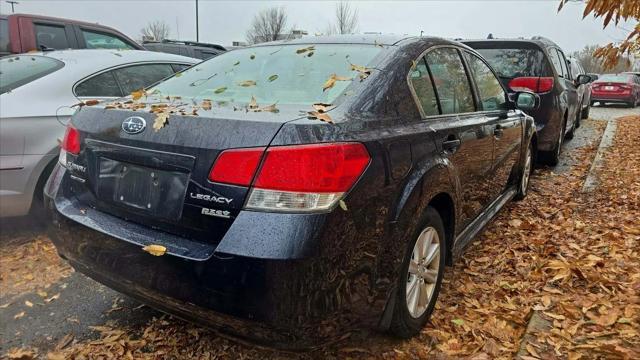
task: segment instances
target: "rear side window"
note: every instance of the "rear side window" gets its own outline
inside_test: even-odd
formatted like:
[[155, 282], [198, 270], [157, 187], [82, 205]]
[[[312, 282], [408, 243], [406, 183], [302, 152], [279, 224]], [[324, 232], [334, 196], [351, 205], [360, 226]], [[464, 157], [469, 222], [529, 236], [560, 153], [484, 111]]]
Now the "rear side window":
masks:
[[424, 58], [418, 62], [418, 63], [412, 71], [411, 71], [409, 79], [425, 116], [438, 115], [439, 113], [437, 98], [435, 92]]
[[473, 78], [474, 78], [482, 105], [483, 110], [503, 110], [507, 109], [507, 98], [504, 90], [499, 81], [488, 66], [480, 59], [476, 56], [465, 52], [465, 56], [467, 60]]
[[469, 44], [479, 52], [496, 71], [499, 77], [508, 79], [512, 79], [518, 77], [534, 77], [549, 76], [546, 63], [544, 59], [544, 54], [540, 49], [520, 48], [478, 48], [473, 44]]
[[147, 64], [143, 65], [136, 65], [114, 70], [116, 78], [122, 89], [125, 94], [129, 94], [133, 91], [148, 87], [160, 81], [161, 80], [174, 74], [174, 72], [170, 64]]
[[186, 64], [182, 64], [175, 63], [171, 64], [172, 67], [174, 72], [178, 72], [182, 71], [191, 66], [191, 65]]
[[121, 91], [112, 70], [95, 76], [82, 82], [75, 87], [76, 96], [81, 97], [120, 97], [124, 95]]
[[426, 55], [427, 64], [430, 69], [440, 102], [440, 106], [443, 114], [450, 114], [470, 112], [475, 111], [473, 95], [464, 67], [459, 54], [457, 50], [450, 48], [438, 48], [433, 50]]
[[42, 46], [46, 46], [47, 48], [58, 49], [66, 49], [70, 48], [69, 42], [67, 38], [64, 26], [50, 25], [39, 24], [35, 24], [36, 40], [38, 49], [41, 49]]
[[562, 77], [566, 79], [570, 79], [571, 78], [569, 72], [566, 59], [565, 60], [564, 54], [560, 51], [556, 49], [555, 51], [557, 54], [560, 64], [562, 71]]
[[8, 19], [0, 19], [0, 54], [6, 53], [10, 53], [10, 49], [9, 42], [10, 42], [9, 29]]
[[8, 56], [0, 59], [0, 93], [4, 93], [43, 77], [60, 69], [64, 66], [64, 63], [58, 60], [43, 56], [38, 56], [21, 55], [17, 56]]
[[110, 34], [103, 33], [90, 31], [86, 30], [82, 30], [82, 34], [86, 44], [86, 48], [91, 49], [133, 49], [133, 47], [125, 42], [120, 38]]

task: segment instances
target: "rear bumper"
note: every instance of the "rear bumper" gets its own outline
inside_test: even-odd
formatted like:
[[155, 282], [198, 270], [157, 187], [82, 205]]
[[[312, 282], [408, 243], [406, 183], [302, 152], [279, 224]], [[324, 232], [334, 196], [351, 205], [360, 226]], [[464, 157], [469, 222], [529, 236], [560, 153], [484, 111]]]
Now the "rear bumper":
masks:
[[[116, 230], [100, 227], [89, 217], [91, 209], [81, 209], [80, 213], [72, 213], [73, 201], [64, 196], [65, 182], [71, 181], [62, 167], [57, 165], [45, 189], [45, 200], [52, 216], [50, 235], [60, 255], [79, 271], [112, 288], [166, 312], [231, 335], [282, 348], [302, 348], [333, 340], [353, 328], [375, 327], [383, 312], [388, 284], [374, 291], [373, 271], [375, 259], [354, 256], [357, 248], [344, 247], [348, 240], [341, 236], [354, 236], [340, 231], [329, 233], [318, 231], [288, 233], [292, 223], [304, 229], [309, 215], [302, 215], [298, 218], [286, 217], [282, 220], [290, 223], [275, 222], [270, 213], [262, 222], [257, 217], [260, 213], [250, 214], [248, 223], [236, 220], [221, 243], [203, 247], [201, 252], [180, 251], [180, 247], [191, 248], [186, 238], [184, 243], [166, 243], [170, 252], [157, 258], [143, 251], [134, 234], [124, 241]], [[300, 254], [295, 244], [306, 244], [308, 256], [286, 258], [286, 254]], [[289, 242], [285, 247], [278, 235], [284, 232]], [[240, 238], [240, 229], [233, 230], [237, 223], [245, 229], [244, 238]], [[227, 240], [234, 240], [236, 244], [223, 246]], [[314, 219], [321, 224], [323, 219]], [[243, 256], [234, 254], [243, 251]]]
[[635, 101], [633, 94], [621, 94], [601, 93], [597, 93], [593, 92], [592, 95], [591, 101], [596, 102], [620, 102], [629, 103]]

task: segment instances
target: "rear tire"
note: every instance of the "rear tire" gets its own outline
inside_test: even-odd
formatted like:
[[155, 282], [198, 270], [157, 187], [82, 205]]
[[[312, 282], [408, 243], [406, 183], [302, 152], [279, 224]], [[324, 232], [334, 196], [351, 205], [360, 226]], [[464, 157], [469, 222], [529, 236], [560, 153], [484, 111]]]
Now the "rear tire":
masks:
[[591, 105], [588, 104], [587, 107], [582, 110], [581, 115], [581, 119], [587, 119], [589, 118]]
[[49, 163], [42, 172], [34, 190], [33, 197], [30, 210], [29, 211], [29, 215], [33, 221], [37, 226], [45, 227], [48, 223], [48, 214], [45, 207], [44, 200], [44, 187], [56, 164], [58, 160], [56, 159]]
[[402, 264], [400, 273], [397, 283], [393, 313], [389, 331], [394, 335], [401, 338], [410, 338], [420, 333], [434, 309], [441, 286], [444, 272], [447, 251], [446, 246], [446, 240], [443, 222], [438, 212], [433, 207], [427, 207], [423, 216], [424, 218], [413, 237], [408, 243], [408, 247]]
[[561, 151], [562, 145], [564, 141], [565, 136], [566, 118], [562, 124], [558, 140], [557, 138], [556, 144], [552, 150], [548, 151], [542, 152], [540, 157], [543, 163], [550, 166], [556, 166], [559, 162]]
[[518, 191], [515, 196], [513, 200], [519, 201], [524, 199], [527, 195], [531, 176], [534, 170], [533, 161], [534, 161], [533, 152], [534, 151], [532, 142], [530, 142], [527, 149], [525, 156], [524, 164], [522, 166], [522, 171], [519, 178], [518, 185]]

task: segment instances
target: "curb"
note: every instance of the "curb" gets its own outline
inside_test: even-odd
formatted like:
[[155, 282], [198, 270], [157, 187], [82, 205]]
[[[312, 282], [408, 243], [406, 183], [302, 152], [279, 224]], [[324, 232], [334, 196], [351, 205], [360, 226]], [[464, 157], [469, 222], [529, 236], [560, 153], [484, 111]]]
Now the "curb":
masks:
[[590, 169], [587, 178], [586, 178], [582, 189], [582, 193], [587, 193], [591, 192], [596, 189], [598, 185], [598, 181], [597, 170], [602, 164], [604, 160], [604, 154], [607, 149], [612, 145], [615, 134], [617, 127], [617, 120], [609, 120], [599, 145], [598, 150]]

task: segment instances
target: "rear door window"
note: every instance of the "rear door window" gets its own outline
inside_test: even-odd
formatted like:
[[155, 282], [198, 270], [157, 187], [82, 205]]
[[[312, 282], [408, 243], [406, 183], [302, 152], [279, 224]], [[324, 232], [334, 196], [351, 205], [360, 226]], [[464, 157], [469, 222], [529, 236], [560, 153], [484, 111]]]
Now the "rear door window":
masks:
[[75, 88], [75, 94], [79, 97], [121, 97], [124, 95], [119, 86], [112, 71], [108, 71], [85, 80], [78, 84]]
[[433, 84], [424, 58], [422, 58], [411, 72], [409, 78], [412, 87], [418, 100], [420, 106], [425, 116], [439, 115], [438, 103]]
[[0, 18], [0, 55], [11, 53], [9, 44], [10, 42], [9, 28], [8, 19], [4, 18]]
[[450, 114], [470, 112], [475, 111], [475, 107], [472, 90], [464, 67], [458, 51], [452, 48], [438, 48], [429, 52], [426, 56], [427, 64], [431, 72], [435, 86], [439, 99], [440, 107], [443, 114]]
[[32, 55], [20, 55], [16, 56], [8, 56], [0, 59], [0, 93], [4, 93], [12, 90], [48, 75], [64, 67], [64, 63], [58, 60], [43, 56]]
[[544, 60], [544, 55], [542, 51], [538, 49], [508, 47], [506, 48], [478, 48], [474, 43], [469, 44], [476, 49], [496, 71], [499, 77], [509, 80], [518, 77], [533, 77], [548, 76], [546, 63]]
[[136, 65], [114, 70], [116, 78], [122, 89], [125, 94], [129, 94], [134, 91], [148, 87], [174, 74], [171, 64], [145, 64], [143, 65]]
[[105, 33], [86, 30], [82, 28], [81, 32], [85, 42], [87, 49], [133, 49], [133, 47], [122, 39], [114, 35]]
[[507, 97], [501, 84], [492, 71], [481, 59], [474, 55], [467, 52], [464, 52], [465, 56], [470, 69], [471, 74], [475, 81], [483, 110], [487, 111], [496, 110], [507, 110]]
[[67, 49], [71, 47], [64, 26], [60, 25], [39, 24], [35, 23], [34, 25], [36, 34], [36, 40], [37, 48], [40, 49], [44, 46], [48, 48], [57, 49]]
[[562, 71], [562, 76], [566, 79], [571, 79], [571, 77], [568, 68], [566, 59], [564, 55], [560, 50], [556, 49], [556, 51], [560, 64]]

